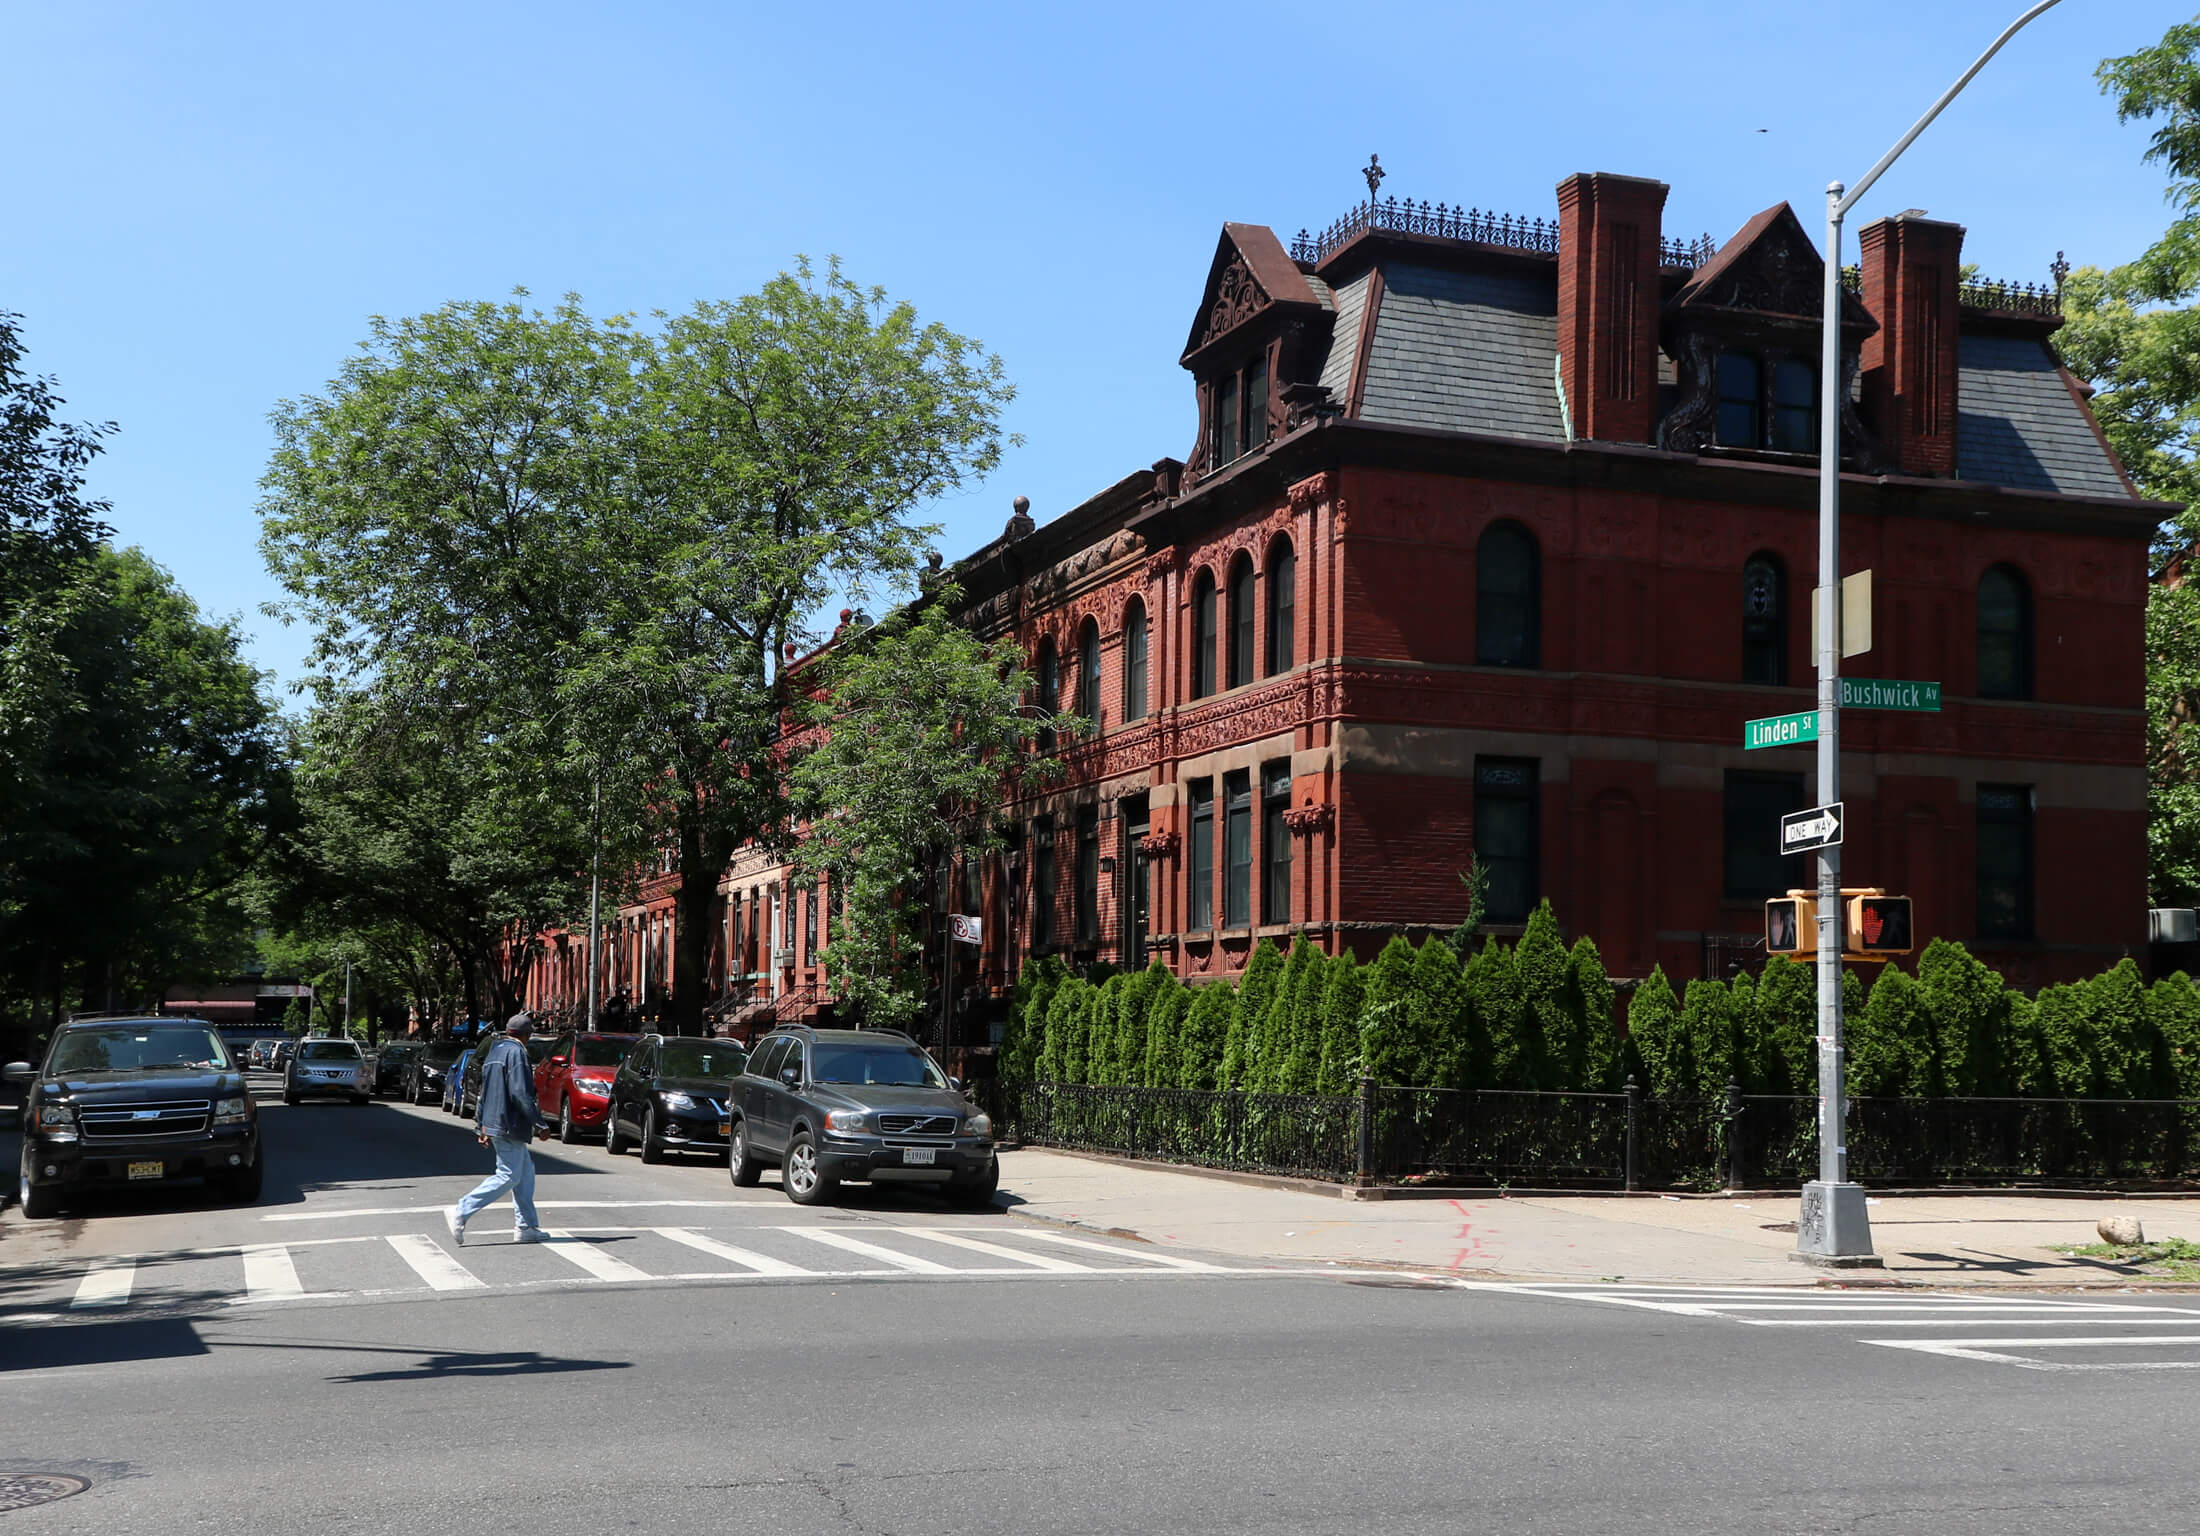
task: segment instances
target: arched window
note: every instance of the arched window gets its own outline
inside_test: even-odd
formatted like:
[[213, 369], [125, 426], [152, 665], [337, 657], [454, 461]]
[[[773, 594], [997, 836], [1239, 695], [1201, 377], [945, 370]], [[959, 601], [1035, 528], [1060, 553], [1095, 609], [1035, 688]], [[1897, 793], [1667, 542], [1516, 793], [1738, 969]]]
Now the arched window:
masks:
[[1193, 599], [1192, 694], [1194, 698], [1206, 697], [1216, 692], [1217, 594], [1215, 581], [1211, 572], [1202, 569], [1195, 582]]
[[1146, 613], [1141, 601], [1134, 599], [1126, 610], [1123, 626], [1123, 687], [1122, 718], [1128, 722], [1145, 718], [1147, 709], [1148, 665], [1148, 629]]
[[1228, 586], [1229, 632], [1227, 686], [1233, 688], [1245, 685], [1253, 680], [1255, 631], [1255, 574], [1250, 556], [1241, 552], [1231, 567]]
[[1533, 668], [1540, 664], [1539, 627], [1539, 555], [1533, 536], [1517, 524], [1502, 521], [1491, 526], [1480, 539], [1476, 562], [1476, 659], [1479, 664]]
[[1076, 713], [1086, 721], [1085, 734], [1097, 733], [1102, 727], [1100, 635], [1096, 621], [1088, 617], [1080, 628], [1078, 642]]
[[1761, 387], [1761, 371], [1757, 358], [1747, 353], [1721, 352], [1715, 361], [1719, 406], [1716, 440], [1721, 445], [1753, 449], [1763, 447]]
[[1785, 573], [1777, 558], [1766, 552], [1751, 556], [1744, 565], [1742, 619], [1743, 641], [1742, 682], [1775, 686], [1787, 685], [1788, 642]]
[[1817, 369], [1809, 362], [1795, 357], [1780, 360], [1775, 370], [1772, 431], [1770, 446], [1777, 451], [1799, 454], [1809, 454], [1818, 452]]
[[2010, 565], [1997, 565], [1987, 570], [1980, 580], [1977, 601], [1978, 696], [1991, 699], [2030, 699], [2033, 694], [2032, 612], [2028, 587], [2022, 575]]
[[1279, 539], [1271, 546], [1268, 563], [1268, 613], [1267, 674], [1274, 675], [1289, 671], [1294, 664], [1295, 590], [1296, 585], [1295, 554], [1288, 539]]
[[[1058, 711], [1060, 686], [1058, 653], [1054, 641], [1050, 638], [1042, 641], [1035, 665], [1036, 681], [1035, 708], [1042, 717], [1050, 718]], [[1042, 755], [1050, 755], [1056, 750], [1057, 739], [1052, 727], [1043, 727], [1038, 734], [1038, 749]]]

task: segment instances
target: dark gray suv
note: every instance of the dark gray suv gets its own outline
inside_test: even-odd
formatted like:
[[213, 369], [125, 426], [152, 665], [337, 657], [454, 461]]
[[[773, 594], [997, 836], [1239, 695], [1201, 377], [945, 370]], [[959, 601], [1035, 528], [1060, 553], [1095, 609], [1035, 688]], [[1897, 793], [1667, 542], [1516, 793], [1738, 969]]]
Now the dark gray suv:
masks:
[[990, 1119], [977, 1110], [913, 1039], [897, 1031], [818, 1029], [799, 1025], [774, 1032], [752, 1049], [745, 1071], [731, 1083], [726, 1130], [734, 1185], [754, 1186], [765, 1166], [779, 1165], [788, 1198], [803, 1206], [826, 1202], [843, 1181], [908, 1182], [936, 1186], [961, 1204], [990, 1207], [998, 1186], [998, 1167]]

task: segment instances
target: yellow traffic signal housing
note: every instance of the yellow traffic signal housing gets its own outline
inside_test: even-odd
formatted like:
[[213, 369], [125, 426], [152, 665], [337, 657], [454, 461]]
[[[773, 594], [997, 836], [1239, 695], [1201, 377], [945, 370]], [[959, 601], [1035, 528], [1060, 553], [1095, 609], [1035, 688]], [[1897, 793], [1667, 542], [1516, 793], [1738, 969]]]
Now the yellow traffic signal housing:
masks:
[[1817, 945], [1817, 904], [1813, 898], [1791, 894], [1785, 897], [1768, 899], [1766, 903], [1765, 932], [1765, 947], [1768, 954], [1802, 955], [1815, 954]]
[[1914, 947], [1912, 898], [1875, 893], [1848, 896], [1845, 947], [1849, 953], [1876, 958], [1910, 953]]

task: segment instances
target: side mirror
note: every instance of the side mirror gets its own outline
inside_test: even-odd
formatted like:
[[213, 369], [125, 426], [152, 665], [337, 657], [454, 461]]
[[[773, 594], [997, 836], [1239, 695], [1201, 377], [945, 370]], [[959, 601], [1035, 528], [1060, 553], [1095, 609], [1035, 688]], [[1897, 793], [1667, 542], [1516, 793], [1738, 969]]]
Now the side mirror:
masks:
[[567, 1058], [563, 1056], [553, 1056], [548, 1059], [548, 1065], [554, 1068], [562, 1067], [567, 1064]]
[[947, 1080], [951, 1090], [959, 1092], [965, 1087], [961, 1078], [950, 1075]]
[[7, 1063], [0, 1071], [0, 1079], [10, 1082], [31, 1082], [37, 1075], [34, 1068], [27, 1062], [18, 1061]]
[[793, 1087], [798, 1086], [801, 1080], [801, 1069], [796, 1066], [786, 1066], [781, 1069], [779, 1075], [780, 1079], [786, 1086]]

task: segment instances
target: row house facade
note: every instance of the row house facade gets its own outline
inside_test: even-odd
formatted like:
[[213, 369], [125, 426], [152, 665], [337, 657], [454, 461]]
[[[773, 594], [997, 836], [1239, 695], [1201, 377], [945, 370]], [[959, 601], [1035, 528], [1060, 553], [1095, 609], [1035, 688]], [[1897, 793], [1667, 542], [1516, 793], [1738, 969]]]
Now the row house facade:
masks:
[[[1021, 644], [1043, 692], [1091, 723], [1057, 746], [1065, 777], [998, 810], [1000, 846], [957, 874], [954, 906], [984, 918], [982, 947], [958, 951], [953, 993], [979, 1018], [1033, 953], [1122, 966], [1159, 958], [1187, 977], [1234, 975], [1263, 936], [1370, 954], [1392, 935], [1448, 930], [1466, 914], [1468, 868], [1485, 871], [1488, 929], [1504, 934], [1549, 898], [1565, 930], [1594, 937], [1615, 976], [1719, 974], [1761, 955], [1762, 901], [1812, 877], [1776, 850], [1778, 816], [1811, 803], [1811, 747], [1743, 750], [1743, 722], [1814, 707], [1810, 599], [1815, 577], [1821, 257], [1785, 204], [1757, 214], [1721, 245], [1666, 237], [1661, 182], [1585, 173], [1559, 183], [1555, 220], [1519, 220], [1372, 198], [1318, 237], [1224, 224], [1181, 356], [1197, 408], [1194, 442], [1043, 524], [1020, 501], [1002, 536], [955, 565], [974, 628]], [[1842, 572], [1873, 572], [1874, 648], [1843, 663], [1850, 675], [1940, 682], [1939, 713], [1844, 712], [1845, 880], [1913, 895], [1920, 938], [1957, 937], [2025, 987], [2093, 972], [2146, 942], [2143, 614], [2150, 535], [2169, 509], [2139, 497], [2054, 348], [2055, 290], [1963, 281], [1961, 227], [1912, 212], [1867, 226], [1841, 315]], [[779, 935], [735, 951], [726, 986], [816, 1006], [829, 910], [813, 926], [787, 873], [758, 859], [727, 874], [727, 933]]]

